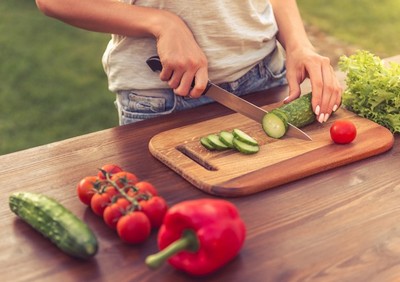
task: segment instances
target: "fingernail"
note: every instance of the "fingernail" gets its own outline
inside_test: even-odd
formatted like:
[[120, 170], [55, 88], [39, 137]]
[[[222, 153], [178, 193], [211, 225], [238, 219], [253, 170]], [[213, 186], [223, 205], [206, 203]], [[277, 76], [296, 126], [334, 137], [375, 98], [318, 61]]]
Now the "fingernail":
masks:
[[334, 113], [338, 108], [339, 107], [335, 104], [333, 107], [332, 111], [333, 110]]
[[318, 121], [321, 123], [324, 121], [324, 114], [323, 113], [319, 115]]
[[286, 103], [289, 97], [287, 97], [282, 101], [285, 103]]
[[315, 110], [315, 114], [318, 115], [320, 114], [320, 107], [321, 106], [317, 105]]
[[330, 115], [329, 114], [325, 114], [324, 121], [325, 123], [327, 121]]

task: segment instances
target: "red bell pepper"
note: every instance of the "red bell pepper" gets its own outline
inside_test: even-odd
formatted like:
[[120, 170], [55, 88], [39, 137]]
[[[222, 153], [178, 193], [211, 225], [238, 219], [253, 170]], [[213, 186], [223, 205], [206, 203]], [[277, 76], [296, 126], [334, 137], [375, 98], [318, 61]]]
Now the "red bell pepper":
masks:
[[146, 263], [149, 267], [154, 268], [159, 267], [166, 259], [174, 267], [187, 273], [192, 275], [199, 276], [210, 274], [229, 262], [238, 254], [244, 242], [246, 234], [246, 229], [244, 223], [239, 216], [237, 208], [231, 203], [225, 200], [217, 199], [200, 199], [181, 202], [175, 205], [168, 210], [158, 234], [158, 246], [161, 251], [158, 253], [150, 256], [146, 259]]

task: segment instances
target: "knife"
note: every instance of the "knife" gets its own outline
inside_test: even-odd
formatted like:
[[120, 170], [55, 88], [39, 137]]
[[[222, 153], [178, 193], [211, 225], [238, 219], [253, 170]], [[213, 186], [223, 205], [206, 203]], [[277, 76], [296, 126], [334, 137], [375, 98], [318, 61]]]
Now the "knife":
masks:
[[[202, 94], [209, 97], [228, 108], [245, 116], [256, 121], [256, 122], [261, 123], [264, 115], [269, 112], [225, 90], [220, 87], [209, 81], [206, 88]], [[287, 133], [286, 131], [286, 136], [292, 137], [309, 141], [312, 140], [310, 136], [295, 126], [289, 123], [289, 127]], [[162, 65], [158, 56], [153, 56], [146, 60], [146, 62], [152, 71], [162, 71]]]

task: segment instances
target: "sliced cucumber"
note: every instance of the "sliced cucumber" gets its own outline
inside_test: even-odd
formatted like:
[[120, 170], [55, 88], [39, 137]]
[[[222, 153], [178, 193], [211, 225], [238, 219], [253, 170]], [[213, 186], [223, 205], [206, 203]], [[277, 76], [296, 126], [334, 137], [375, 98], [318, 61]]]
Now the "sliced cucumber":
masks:
[[232, 132], [226, 131], [221, 131], [219, 134], [220, 141], [230, 148], [234, 148], [233, 141], [234, 136]]
[[258, 142], [253, 138], [243, 131], [239, 129], [235, 128], [236, 129], [233, 129], [232, 133], [235, 138], [241, 141], [250, 145], [257, 146], [258, 144]]
[[273, 138], [280, 138], [285, 135], [288, 129], [288, 125], [291, 124], [295, 126], [300, 128], [305, 126], [315, 121], [315, 115], [312, 109], [311, 103], [312, 93], [307, 94], [303, 95], [295, 100], [278, 108], [273, 110], [265, 115], [262, 120], [262, 126], [267, 135]]
[[242, 141], [237, 138], [234, 138], [233, 140], [233, 144], [235, 148], [235, 149], [244, 154], [253, 154], [258, 152], [260, 148], [258, 145], [252, 145]]
[[200, 137], [200, 143], [207, 149], [211, 151], [214, 150], [220, 150], [235, 149], [240, 152], [244, 154], [252, 154], [257, 153], [260, 149], [257, 141], [253, 138], [243, 131], [239, 129], [235, 129], [231, 132], [223, 130], [218, 134], [211, 134], [207, 136]]
[[215, 134], [211, 134], [207, 136], [207, 138], [209, 142], [212, 146], [213, 147], [217, 150], [224, 150], [229, 149], [229, 147], [220, 141], [219, 135]]
[[284, 136], [287, 130], [288, 125], [286, 120], [283, 118], [279, 117], [276, 113], [272, 112], [268, 112], [270, 113], [265, 114], [262, 120], [262, 126], [267, 135], [273, 138], [277, 138], [278, 139]]
[[200, 140], [201, 145], [203, 145], [206, 149], [211, 150], [215, 150], [214, 146], [211, 144], [207, 137], [202, 137]]

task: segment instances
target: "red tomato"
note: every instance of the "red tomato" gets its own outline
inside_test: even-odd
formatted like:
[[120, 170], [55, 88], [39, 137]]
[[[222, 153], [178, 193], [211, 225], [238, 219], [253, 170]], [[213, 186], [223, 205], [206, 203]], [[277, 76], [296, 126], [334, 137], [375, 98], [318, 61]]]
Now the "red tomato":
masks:
[[158, 196], [158, 193], [155, 187], [150, 183], [145, 181], [141, 181], [137, 183], [136, 182], [135, 187], [139, 190], [138, 193], [148, 193], [152, 195], [153, 196]]
[[116, 229], [117, 223], [120, 218], [124, 215], [131, 204], [127, 199], [123, 198], [118, 198], [118, 200], [105, 208], [103, 215], [103, 218], [105, 222], [110, 228], [115, 229]]
[[150, 235], [151, 231], [151, 225], [149, 220], [147, 216], [143, 212], [139, 211], [134, 211], [123, 216], [118, 220], [117, 227], [117, 232], [120, 238], [124, 241], [128, 243], [135, 244], [144, 242]]
[[135, 185], [138, 181], [138, 177], [134, 174], [129, 172], [123, 171], [113, 174], [111, 180], [115, 182], [118, 186], [118, 187], [122, 188], [126, 186], [131, 186]]
[[103, 192], [109, 194], [110, 196], [111, 201], [113, 197], [119, 194], [119, 190], [118, 192], [117, 188], [114, 187], [110, 185], [110, 186], [105, 187]]
[[99, 179], [106, 179], [106, 177], [105, 173], [106, 173], [111, 177], [113, 174], [124, 171], [123, 170], [123, 169], [117, 165], [113, 164], [107, 164], [103, 166], [102, 166], [98, 174]]
[[93, 196], [97, 191], [98, 178], [95, 176], [87, 176], [80, 181], [77, 186], [77, 193], [80, 200], [80, 201], [86, 205], [90, 205], [91, 200]]
[[99, 216], [103, 216], [104, 211], [107, 206], [111, 203], [111, 199], [112, 197], [111, 193], [97, 193], [95, 194], [94, 194], [91, 200], [91, 204], [90, 205], [92, 210], [95, 214]]
[[140, 201], [140, 204], [142, 212], [149, 218], [152, 228], [156, 228], [160, 227], [163, 221], [165, 215], [168, 209], [167, 203], [166, 202], [163, 198], [158, 196], [153, 196], [155, 197], [152, 197], [148, 200], [144, 200]]
[[332, 125], [330, 129], [330, 132], [331, 138], [335, 143], [340, 144], [347, 144], [353, 141], [357, 135], [357, 131], [355, 126], [351, 121], [345, 120], [336, 120]]

